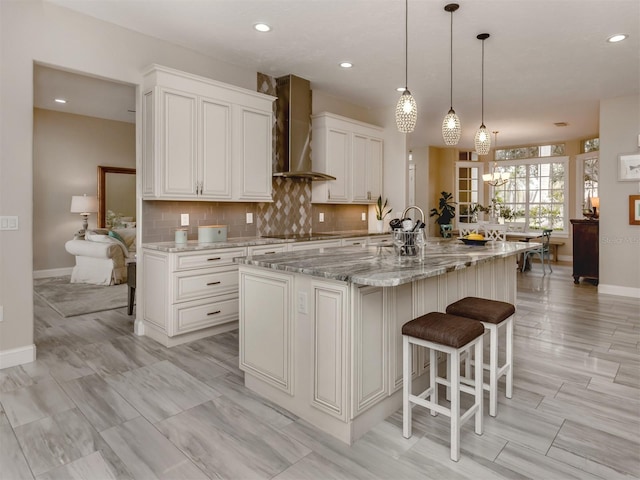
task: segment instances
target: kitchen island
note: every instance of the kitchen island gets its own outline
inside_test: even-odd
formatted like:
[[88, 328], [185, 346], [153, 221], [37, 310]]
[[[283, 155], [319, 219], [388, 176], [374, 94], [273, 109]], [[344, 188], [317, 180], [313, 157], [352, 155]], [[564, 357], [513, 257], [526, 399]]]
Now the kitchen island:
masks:
[[[398, 257], [390, 247], [347, 247], [272, 255], [268, 257], [247, 257], [239, 259], [240, 307], [240, 367], [245, 373], [246, 386], [344, 442], [351, 443], [402, 405], [402, 324], [431, 311], [444, 311], [447, 305], [466, 296], [476, 296], [516, 303], [516, 256], [532, 247], [525, 243], [491, 242], [484, 246], [466, 246], [455, 240], [446, 241], [431, 239], [420, 257]], [[423, 387], [427, 380], [428, 355], [422, 350], [413, 358], [416, 389]]]

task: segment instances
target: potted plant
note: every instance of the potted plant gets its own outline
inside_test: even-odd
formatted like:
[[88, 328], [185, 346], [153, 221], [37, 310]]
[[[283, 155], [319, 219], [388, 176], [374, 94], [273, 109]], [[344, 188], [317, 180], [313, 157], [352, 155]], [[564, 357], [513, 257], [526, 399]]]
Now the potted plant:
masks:
[[392, 212], [392, 208], [387, 208], [388, 203], [388, 199], [385, 199], [383, 204], [381, 194], [377, 200], [375, 207], [376, 216], [377, 222], [377, 229], [378, 233], [383, 233], [384, 229], [384, 220], [387, 215]]
[[[444, 231], [451, 231], [451, 221], [456, 216], [455, 207], [456, 202], [453, 201], [453, 194], [442, 190], [439, 201], [438, 208], [433, 208], [430, 212], [430, 217], [437, 217], [436, 222], [440, 227], [441, 234], [445, 236]], [[449, 227], [442, 228], [447, 225], [449, 225]]]

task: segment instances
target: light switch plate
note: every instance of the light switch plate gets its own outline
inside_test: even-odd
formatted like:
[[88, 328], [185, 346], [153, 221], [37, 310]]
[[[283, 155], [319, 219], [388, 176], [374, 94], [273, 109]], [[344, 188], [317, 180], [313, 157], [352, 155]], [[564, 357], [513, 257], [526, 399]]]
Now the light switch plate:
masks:
[[0, 216], [0, 230], [18, 230], [18, 216]]
[[189, 226], [189, 214], [187, 213], [183, 214], [181, 214], [181, 226]]
[[297, 311], [300, 313], [304, 314], [308, 314], [307, 296], [307, 292], [298, 292], [297, 297]]

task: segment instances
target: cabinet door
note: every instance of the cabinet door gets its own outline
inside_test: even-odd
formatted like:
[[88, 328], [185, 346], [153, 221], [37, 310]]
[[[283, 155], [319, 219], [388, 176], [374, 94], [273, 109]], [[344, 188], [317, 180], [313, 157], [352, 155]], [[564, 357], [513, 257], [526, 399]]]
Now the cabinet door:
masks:
[[197, 128], [197, 97], [188, 93], [160, 88], [161, 115], [160, 113], [161, 131], [155, 147], [160, 151], [161, 167], [161, 190], [160, 195], [175, 198], [196, 198], [197, 168], [196, 148]]
[[237, 111], [238, 121], [238, 132], [234, 155], [235, 161], [239, 167], [239, 174], [236, 182], [237, 190], [234, 194], [234, 199], [253, 201], [257, 200], [272, 201], [272, 116], [270, 112], [262, 111], [239, 106]]
[[352, 399], [351, 418], [355, 417], [387, 395], [387, 383], [388, 333], [387, 318], [384, 313], [383, 288], [379, 287], [361, 287], [352, 289], [354, 306], [352, 344]]
[[367, 197], [370, 203], [375, 203], [378, 197], [382, 194], [383, 162], [383, 140], [376, 138], [370, 138], [368, 142], [368, 155], [366, 173], [366, 183]]
[[352, 140], [352, 162], [350, 175], [352, 192], [352, 198], [354, 202], [359, 202], [366, 203], [371, 198], [368, 198], [367, 183], [368, 157], [368, 148], [369, 138], [358, 134], [354, 134]]
[[231, 108], [230, 104], [211, 99], [201, 98], [199, 104], [200, 108], [199, 115], [198, 168], [198, 180], [200, 184], [200, 199], [230, 199], [232, 194], [231, 183]]
[[326, 152], [327, 156], [327, 173], [337, 178], [327, 182], [328, 193], [326, 201], [339, 203], [349, 201], [349, 195], [347, 183], [350, 176], [349, 167], [351, 163], [350, 154], [350, 134], [344, 131], [333, 129], [329, 129], [327, 133], [327, 148]]
[[142, 183], [142, 195], [146, 197], [152, 197], [156, 195], [157, 191], [156, 181], [157, 177], [156, 162], [154, 145], [155, 131], [156, 126], [155, 119], [156, 110], [155, 106], [156, 94], [153, 89], [144, 93], [143, 102], [142, 124], [143, 138]]

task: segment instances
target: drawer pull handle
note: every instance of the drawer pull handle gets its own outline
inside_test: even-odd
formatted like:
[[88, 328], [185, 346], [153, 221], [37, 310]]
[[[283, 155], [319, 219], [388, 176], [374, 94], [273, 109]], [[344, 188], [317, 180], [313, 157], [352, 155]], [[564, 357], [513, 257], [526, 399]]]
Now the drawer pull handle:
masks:
[[217, 314], [221, 313], [221, 310], [217, 310], [217, 311], [207, 313], [208, 316]]
[[354, 242], [352, 245], [354, 246], [361, 245], [361, 242]]
[[274, 254], [277, 252], [275, 251], [268, 251], [263, 253], [266, 255], [269, 254]]
[[216, 281], [214, 282], [209, 282], [208, 281], [207, 286], [216, 285], [221, 283], [221, 281]]
[[208, 258], [207, 261], [216, 261], [221, 259], [221, 257], [215, 257], [211, 258]]

